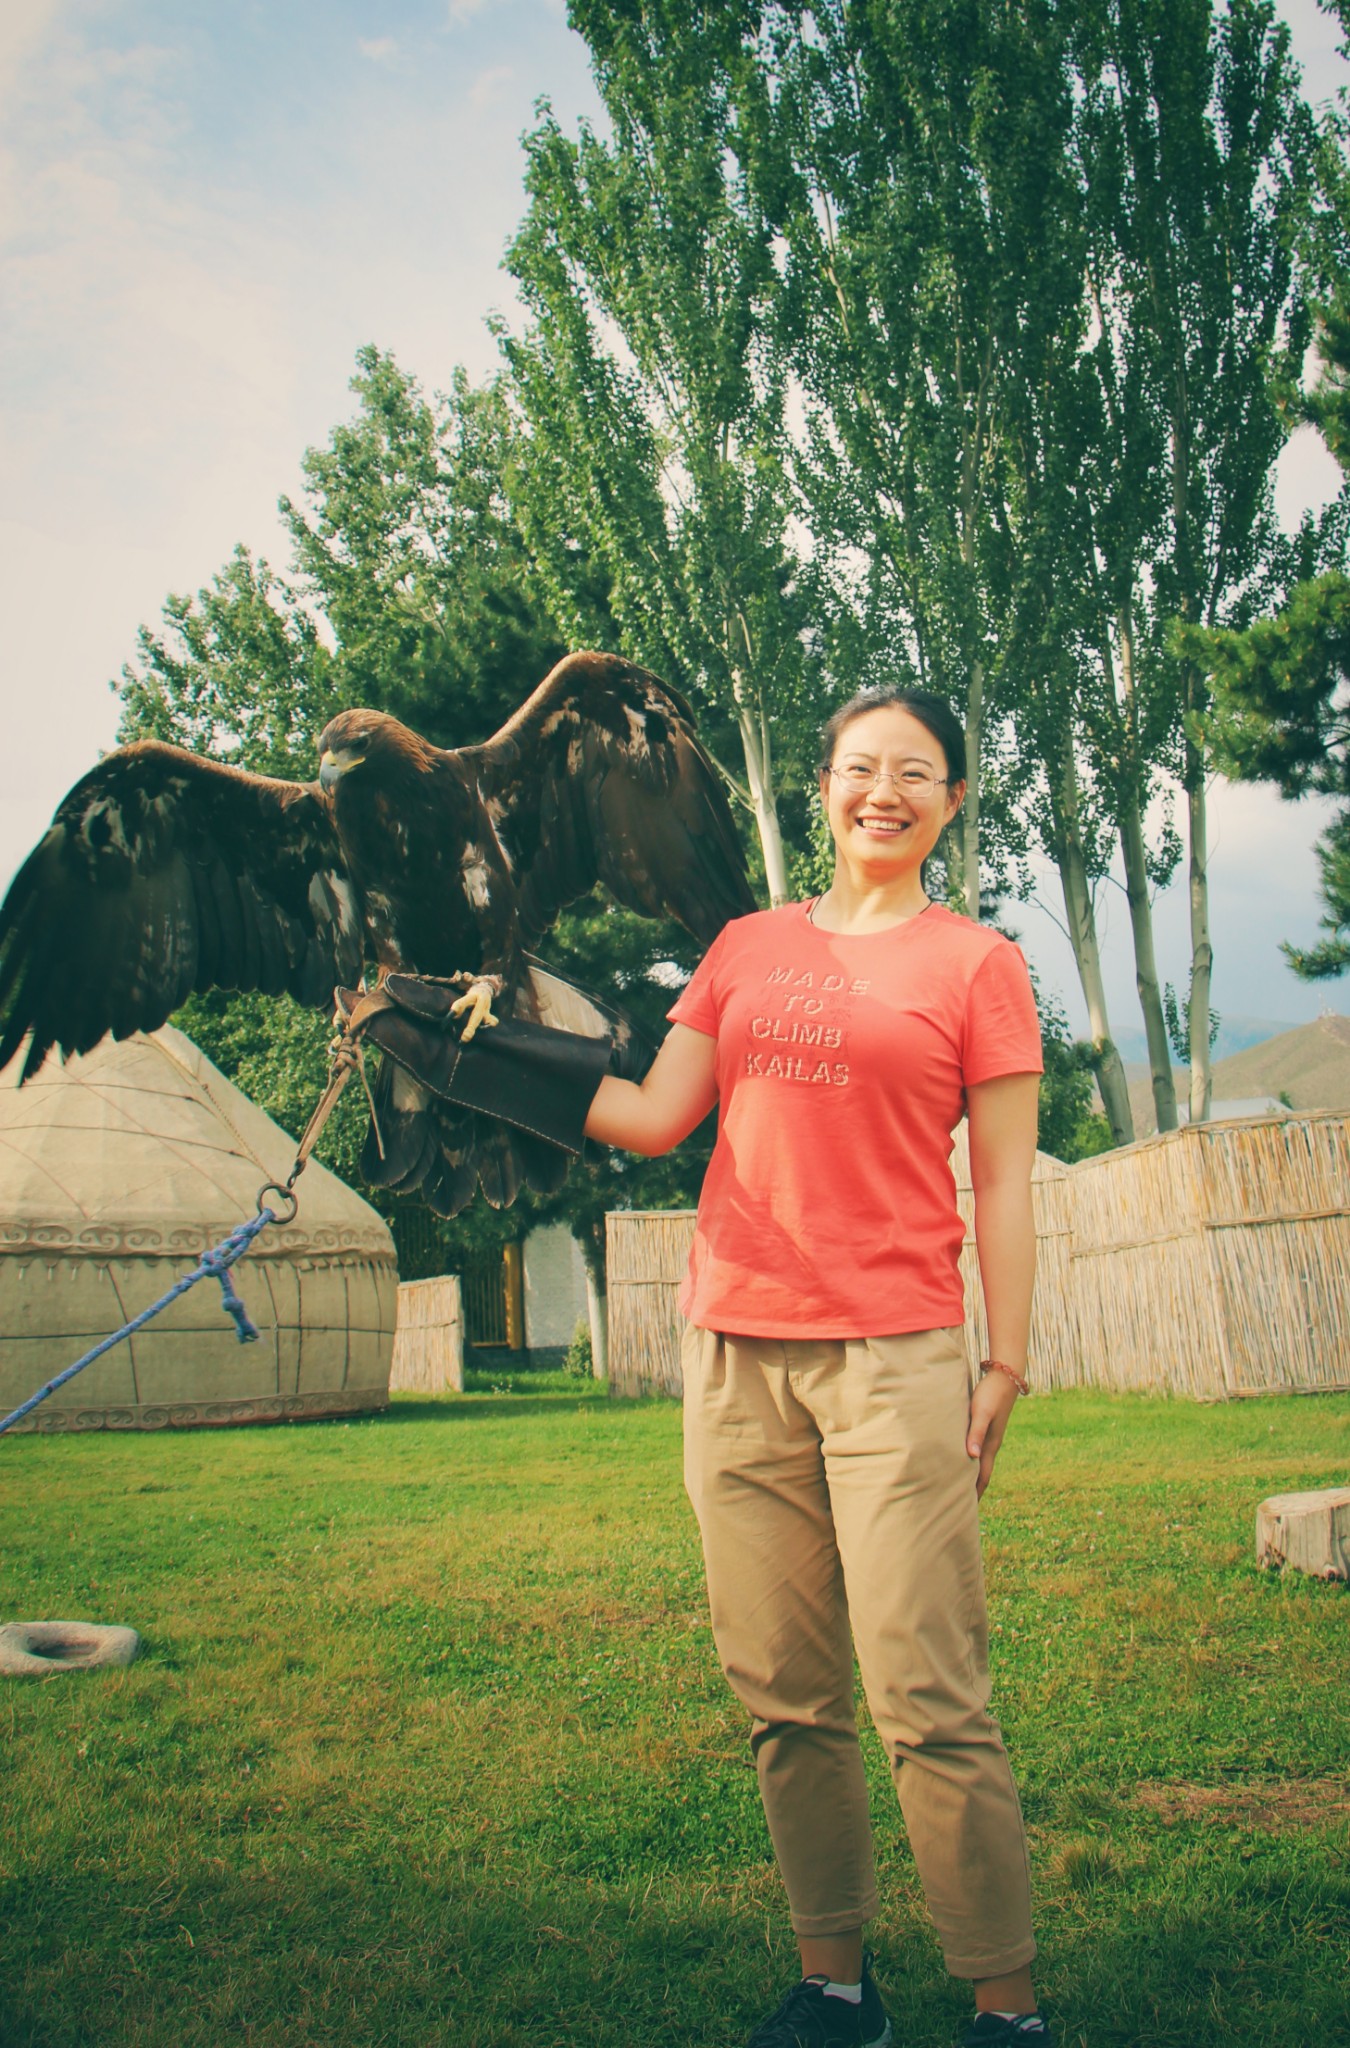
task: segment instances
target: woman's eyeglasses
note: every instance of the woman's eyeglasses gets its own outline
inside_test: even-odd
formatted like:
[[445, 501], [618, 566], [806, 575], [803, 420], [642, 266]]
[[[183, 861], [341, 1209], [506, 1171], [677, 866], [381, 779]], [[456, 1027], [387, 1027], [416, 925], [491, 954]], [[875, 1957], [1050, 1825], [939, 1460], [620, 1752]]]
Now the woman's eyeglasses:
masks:
[[863, 762], [847, 762], [839, 766], [830, 766], [828, 770], [849, 792], [864, 793], [876, 789], [883, 780], [891, 780], [898, 794], [920, 800], [931, 798], [937, 787], [949, 779], [935, 777], [929, 769], [917, 766], [907, 767], [895, 772], [878, 770]]

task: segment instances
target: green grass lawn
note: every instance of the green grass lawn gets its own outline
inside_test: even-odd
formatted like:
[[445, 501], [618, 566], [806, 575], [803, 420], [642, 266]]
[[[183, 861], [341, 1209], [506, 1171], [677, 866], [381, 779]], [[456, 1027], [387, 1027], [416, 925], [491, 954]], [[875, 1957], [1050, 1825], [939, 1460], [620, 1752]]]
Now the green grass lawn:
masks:
[[[143, 1657], [126, 1672], [0, 1682], [4, 1738], [0, 2039], [6, 2048], [447, 2045], [467, 2048], [733, 2048], [796, 1972], [738, 1710], [715, 1668], [694, 1531], [680, 1487], [677, 1407], [611, 1403], [585, 1383], [552, 1377], [440, 1403], [405, 1401], [371, 1422], [185, 1434], [0, 1439], [0, 1618], [125, 1621], [144, 1634]], [[1301, 2048], [1349, 2039], [1350, 1783], [1346, 1589], [1255, 1570], [1252, 1513], [1266, 1493], [1343, 1482], [1350, 1473], [1350, 1398], [1252, 1401], [1225, 1407], [1063, 1394], [1025, 1404], [985, 1508], [996, 1691], [1031, 1830], [1043, 1987], [1066, 2044], [1254, 2043]], [[952, 2041], [967, 1997], [943, 1975], [876, 1741], [868, 1739], [885, 1909], [871, 1933], [902, 2048]]]

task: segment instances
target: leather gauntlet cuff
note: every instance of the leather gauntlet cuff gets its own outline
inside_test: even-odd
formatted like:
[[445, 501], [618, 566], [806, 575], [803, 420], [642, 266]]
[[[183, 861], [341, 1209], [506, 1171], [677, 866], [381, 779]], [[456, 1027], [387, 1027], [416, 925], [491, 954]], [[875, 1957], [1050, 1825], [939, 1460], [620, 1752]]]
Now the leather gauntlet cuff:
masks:
[[[585, 1037], [522, 1019], [503, 1017], [494, 1028], [483, 1029], [466, 1045], [456, 1035], [458, 1021], [448, 1014], [457, 992], [456, 985], [391, 973], [381, 985], [390, 1000], [388, 1007], [367, 1006], [357, 1025], [363, 1040], [379, 1049], [431, 1092], [456, 1106], [499, 1118], [576, 1155], [582, 1150], [585, 1120], [601, 1080], [610, 1069], [612, 1048], [608, 1039]], [[362, 999], [340, 990], [338, 1007], [349, 1014]]]

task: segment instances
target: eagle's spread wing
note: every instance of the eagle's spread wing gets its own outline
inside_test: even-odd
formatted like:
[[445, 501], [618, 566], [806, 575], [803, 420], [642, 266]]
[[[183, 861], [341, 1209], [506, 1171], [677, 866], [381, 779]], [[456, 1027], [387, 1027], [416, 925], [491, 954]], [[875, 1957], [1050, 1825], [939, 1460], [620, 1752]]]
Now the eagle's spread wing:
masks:
[[473, 775], [511, 865], [517, 893], [517, 941], [526, 948], [536, 943], [561, 908], [601, 880], [627, 908], [653, 916], [672, 915], [706, 945], [730, 918], [755, 910], [727, 800], [683, 699], [648, 672], [612, 655], [581, 653], [565, 657], [492, 740], [457, 757]]
[[158, 1027], [190, 992], [214, 986], [292, 994], [309, 1005], [326, 1001], [336, 983], [358, 978], [363, 956], [363, 925], [328, 803], [317, 787], [254, 776], [158, 742], [140, 742], [112, 753], [65, 796], [48, 831], [18, 873], [0, 910], [0, 1068], [32, 1032], [23, 1078], [34, 1072], [54, 1044], [66, 1052], [90, 1050], [109, 1030], [117, 1037]]

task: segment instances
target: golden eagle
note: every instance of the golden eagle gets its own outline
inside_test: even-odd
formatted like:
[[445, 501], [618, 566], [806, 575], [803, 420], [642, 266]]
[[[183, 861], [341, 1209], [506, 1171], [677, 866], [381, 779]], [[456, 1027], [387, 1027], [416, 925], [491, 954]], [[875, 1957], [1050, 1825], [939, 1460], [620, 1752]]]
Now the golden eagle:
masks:
[[[647, 672], [609, 654], [568, 655], [486, 745], [443, 751], [380, 711], [343, 711], [321, 734], [319, 782], [304, 784], [257, 776], [151, 740], [114, 751], [70, 790], [0, 907], [0, 1069], [27, 1043], [25, 1081], [55, 1046], [64, 1054], [161, 1025], [190, 992], [214, 987], [291, 994], [304, 1004], [330, 1006], [335, 985], [356, 983], [371, 956], [380, 970], [469, 980], [472, 1030], [493, 998], [507, 1015], [601, 1032], [605, 1021], [528, 954], [562, 907], [602, 881], [622, 905], [653, 916], [673, 915], [705, 946], [730, 918], [754, 909], [728, 804], [682, 698]], [[371, 1180], [455, 1214], [480, 1183], [495, 1206], [510, 1204], [523, 1181], [545, 1192], [561, 1184], [567, 1156], [539, 1138], [429, 1096], [385, 1061], [374, 1090], [384, 1155], [368, 1140], [362, 1168]]]

